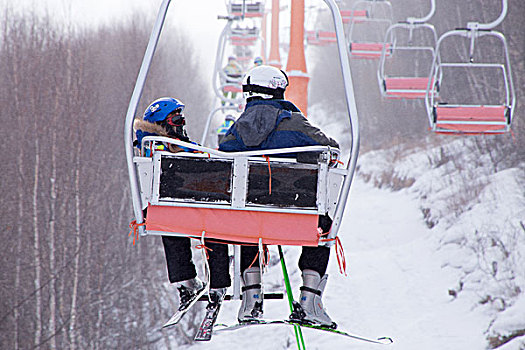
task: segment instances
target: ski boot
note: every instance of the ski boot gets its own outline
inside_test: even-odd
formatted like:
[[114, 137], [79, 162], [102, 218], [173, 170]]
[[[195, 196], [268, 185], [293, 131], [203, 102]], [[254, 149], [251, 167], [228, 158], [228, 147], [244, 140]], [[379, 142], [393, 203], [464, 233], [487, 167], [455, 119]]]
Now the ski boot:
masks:
[[337, 329], [337, 324], [333, 322], [323, 307], [322, 300], [322, 294], [326, 286], [328, 275], [325, 274], [321, 279], [319, 273], [313, 270], [305, 269], [302, 274], [303, 282], [303, 286], [301, 287], [300, 302], [293, 302], [293, 311], [289, 318], [291, 322], [306, 324], [318, 325], [333, 329]]
[[206, 284], [197, 277], [195, 278], [175, 283], [179, 292], [179, 306], [178, 310], [181, 311], [186, 310], [190, 307], [196, 302], [198, 298], [204, 294], [206, 288]]
[[242, 281], [243, 281], [242, 294], [242, 302], [238, 314], [238, 323], [258, 323], [263, 313], [263, 296], [261, 292], [261, 275], [259, 267], [252, 267], [244, 271]]
[[226, 294], [227, 288], [211, 288], [209, 292], [209, 304], [208, 302], [207, 310], [219, 308], [223, 301]]

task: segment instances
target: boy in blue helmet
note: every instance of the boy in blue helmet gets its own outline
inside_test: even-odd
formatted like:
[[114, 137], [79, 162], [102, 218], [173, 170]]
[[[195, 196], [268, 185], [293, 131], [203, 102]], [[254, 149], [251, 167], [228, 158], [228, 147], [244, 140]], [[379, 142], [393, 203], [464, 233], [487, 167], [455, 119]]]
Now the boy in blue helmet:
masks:
[[[161, 236], [165, 252], [169, 281], [175, 285], [179, 292], [179, 310], [186, 309], [195, 303], [205, 292], [206, 286], [197, 276], [196, 269], [192, 259], [192, 255], [190, 238], [185, 237]], [[180, 100], [170, 97], [163, 97], [152, 102], [146, 109], [142, 119], [134, 120], [134, 127], [137, 139], [135, 144], [140, 150], [143, 137], [149, 136], [162, 136], [174, 138], [186, 142], [190, 141], [184, 128], [185, 124], [185, 118], [183, 113], [185, 106]], [[229, 271], [228, 245], [207, 242], [207, 246], [211, 249], [208, 252], [211, 275], [210, 284], [210, 298], [216, 301], [223, 298], [227, 289], [231, 284], [229, 275], [224, 273], [223, 270]], [[181, 147], [169, 143], [159, 146], [161, 150], [166, 150], [171, 152], [192, 151]]]
[[[298, 108], [291, 102], [284, 99], [284, 92], [289, 83], [285, 73], [277, 68], [266, 65], [253, 67], [243, 78], [243, 94], [247, 103], [244, 111], [221, 140], [218, 150], [231, 152], [319, 145], [327, 145], [338, 148], [338, 143], [310, 124]], [[322, 294], [325, 288], [328, 276], [326, 272], [331, 248], [322, 247], [303, 247], [298, 266], [302, 272], [303, 284], [301, 288], [300, 300], [290, 318], [296, 322], [322, 325], [333, 328], [337, 326], [328, 315], [322, 306]], [[259, 267], [249, 267], [258, 251], [257, 247], [241, 246], [241, 268], [243, 285], [243, 300], [238, 315], [239, 322], [256, 322], [262, 314], [261, 280]], [[332, 220], [327, 215], [321, 215], [319, 219], [319, 226], [323, 233], [329, 232]], [[295, 155], [300, 162], [316, 163], [318, 154], [299, 153]]]

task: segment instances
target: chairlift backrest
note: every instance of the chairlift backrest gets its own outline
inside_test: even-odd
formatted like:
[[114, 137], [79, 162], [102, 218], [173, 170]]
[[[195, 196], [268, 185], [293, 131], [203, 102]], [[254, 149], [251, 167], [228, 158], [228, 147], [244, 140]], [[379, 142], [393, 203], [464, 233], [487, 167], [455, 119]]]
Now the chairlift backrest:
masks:
[[[188, 235], [199, 239], [205, 230], [207, 238], [224, 239], [234, 233], [237, 241], [245, 243], [256, 243], [261, 239], [263, 244], [275, 244], [278, 233], [291, 245], [315, 245], [321, 243], [317, 234], [317, 215], [334, 214], [342, 181], [347, 174], [346, 170], [328, 167], [330, 159], [339, 157], [339, 150], [325, 146], [311, 146], [286, 149], [228, 153], [164, 137], [149, 136], [143, 139], [142, 154], [149, 154], [149, 157], [135, 156], [134, 161], [138, 168], [142, 207], [147, 209], [145, 234], [178, 235]], [[293, 159], [281, 157], [286, 154], [310, 151], [320, 152], [319, 163], [315, 164], [298, 163]], [[207, 153], [193, 153], [189, 152], [173, 153], [155, 150], [158, 143], [169, 143]], [[288, 229], [285, 238], [282, 230], [275, 230], [275, 221], [296, 227]], [[199, 220], [183, 220], [184, 216], [204, 214]], [[250, 231], [246, 218], [259, 223]], [[265, 159], [260, 155], [278, 153], [274, 157]], [[272, 219], [274, 224], [261, 222]]]

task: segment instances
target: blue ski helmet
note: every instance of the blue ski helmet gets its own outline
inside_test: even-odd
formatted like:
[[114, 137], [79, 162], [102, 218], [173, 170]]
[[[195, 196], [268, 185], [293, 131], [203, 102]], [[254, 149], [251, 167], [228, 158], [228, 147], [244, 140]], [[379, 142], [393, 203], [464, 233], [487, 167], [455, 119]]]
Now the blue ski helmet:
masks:
[[150, 122], [156, 122], [165, 120], [169, 114], [178, 109], [180, 109], [180, 115], [185, 107], [184, 103], [177, 99], [170, 97], [164, 97], [156, 100], [149, 105], [145, 110], [143, 120]]

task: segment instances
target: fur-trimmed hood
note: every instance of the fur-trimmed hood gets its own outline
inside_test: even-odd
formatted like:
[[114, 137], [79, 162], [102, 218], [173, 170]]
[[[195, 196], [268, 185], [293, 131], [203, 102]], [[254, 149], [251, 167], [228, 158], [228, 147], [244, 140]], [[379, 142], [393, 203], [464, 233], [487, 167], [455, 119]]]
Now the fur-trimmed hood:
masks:
[[[173, 136], [168, 134], [168, 130], [166, 130], [163, 126], [140, 119], [135, 119], [133, 126], [134, 126], [135, 133], [137, 138], [137, 143], [136, 145], [140, 150], [141, 146], [143, 137], [148, 136], [161, 136], [173, 138]], [[166, 144], [168, 150], [174, 153], [182, 151], [183, 149], [176, 145], [172, 144]]]
[[135, 119], [133, 126], [136, 132], [138, 131], [142, 131], [144, 133], [154, 134], [158, 136], [161, 136], [170, 137], [167, 130], [160, 125], [139, 119]]

